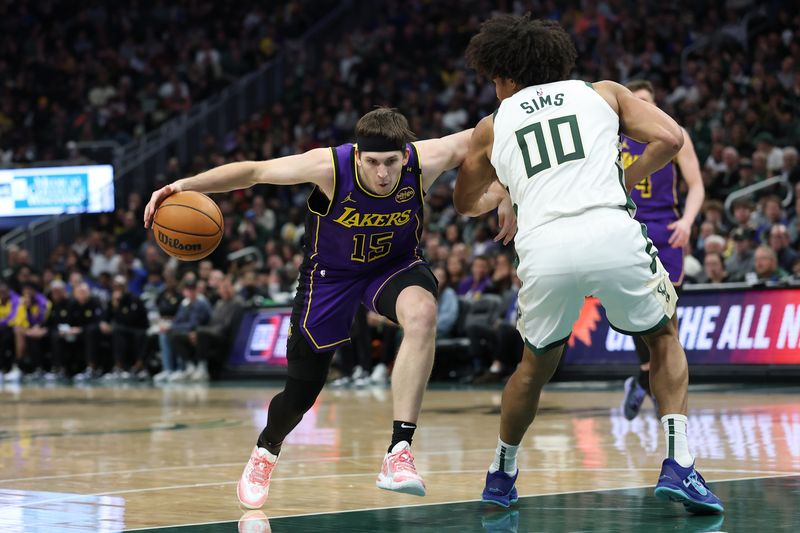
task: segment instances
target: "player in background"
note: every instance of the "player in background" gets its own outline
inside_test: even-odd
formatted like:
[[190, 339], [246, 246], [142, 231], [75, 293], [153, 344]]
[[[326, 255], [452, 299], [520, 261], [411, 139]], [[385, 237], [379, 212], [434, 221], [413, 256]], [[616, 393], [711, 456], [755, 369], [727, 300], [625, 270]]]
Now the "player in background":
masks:
[[[678, 293], [683, 282], [683, 264], [685, 248], [691, 235], [691, 228], [703, 204], [705, 193], [698, 159], [688, 132], [682, 128], [684, 143], [676, 157], [661, 168], [644, 178], [631, 189], [631, 196], [637, 208], [635, 219], [646, 226], [648, 236], [659, 251], [659, 257]], [[624, 388], [623, 411], [626, 419], [631, 420], [637, 416], [646, 396], [650, 396], [658, 413], [657, 404], [650, 389], [650, 354], [644, 339], [634, 336], [633, 340], [640, 365], [638, 376], [631, 376], [625, 382]], [[647, 145], [623, 134], [620, 139], [623, 166], [627, 168], [641, 156]], [[652, 84], [645, 80], [635, 80], [626, 85], [636, 97], [655, 105], [655, 92]], [[683, 216], [678, 212], [678, 169], [688, 188]]]
[[[634, 96], [627, 88], [608, 80], [594, 83], [568, 79], [577, 55], [569, 36], [555, 20], [532, 20], [527, 16], [500, 15], [483, 23], [479, 34], [472, 38], [466, 52], [469, 64], [494, 81], [500, 105], [496, 113], [479, 121], [457, 179], [453, 202], [460, 213], [475, 216], [482, 213], [481, 200], [497, 178], [509, 191], [517, 213], [519, 229], [515, 241], [521, 281], [518, 327], [525, 344], [522, 360], [503, 390], [499, 438], [495, 456], [486, 478], [482, 500], [507, 507], [517, 500], [516, 454], [525, 433], [536, 415], [541, 391], [555, 371], [586, 295], [596, 296], [604, 306], [611, 326], [624, 333], [642, 336], [650, 349], [652, 389], [659, 403], [667, 450], [655, 491], [656, 497], [682, 502], [691, 513], [720, 513], [724, 508], [697, 471], [688, 444], [688, 365], [677, 335], [676, 292], [643, 226], [632, 218], [634, 206], [627, 191], [670, 161], [680, 150], [684, 141], [682, 130], [666, 113]], [[642, 155], [623, 172], [618, 151], [620, 132], [648, 144]]]
[[[349, 333], [353, 318], [360, 304], [399, 324], [405, 330], [392, 373], [394, 423], [392, 436], [377, 482], [378, 488], [425, 496], [425, 482], [416, 470], [410, 448], [434, 356], [437, 302], [437, 283], [420, 251], [424, 195], [440, 174], [461, 164], [466, 153], [472, 129], [441, 138], [415, 142], [405, 117], [394, 109], [379, 108], [364, 115], [356, 125], [356, 143], [311, 150], [305, 153], [266, 161], [230, 163], [174, 183], [154, 192], [145, 210], [145, 227], [150, 227], [158, 204], [171, 194], [181, 191], [224, 192], [264, 183], [286, 185], [310, 182], [315, 186], [308, 199], [304, 253], [287, 346], [288, 376], [284, 390], [271, 400], [266, 427], [259, 436], [236, 490], [241, 504], [249, 509], [261, 508], [267, 499], [270, 479], [284, 439], [314, 404], [324, 384], [335, 348], [350, 342]], [[497, 207], [501, 231], [496, 240], [511, 241], [516, 230], [516, 220], [506, 190], [497, 183], [488, 188], [478, 205], [487, 212]]]

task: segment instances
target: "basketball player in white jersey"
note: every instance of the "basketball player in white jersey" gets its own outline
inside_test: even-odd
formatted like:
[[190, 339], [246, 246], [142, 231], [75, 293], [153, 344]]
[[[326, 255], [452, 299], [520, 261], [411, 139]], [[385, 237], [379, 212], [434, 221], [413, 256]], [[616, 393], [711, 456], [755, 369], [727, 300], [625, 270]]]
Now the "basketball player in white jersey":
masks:
[[[631, 217], [636, 208], [627, 192], [644, 177], [666, 165], [677, 153], [684, 142], [681, 128], [660, 109], [633, 96], [627, 88], [608, 80], [594, 83], [568, 79], [577, 55], [567, 33], [555, 21], [533, 20], [526, 16], [501, 15], [485, 22], [466, 50], [469, 64], [494, 81], [500, 104], [496, 113], [482, 120], [473, 133], [469, 152], [458, 174], [454, 196], [455, 207], [463, 214], [480, 215], [478, 201], [496, 178], [508, 189], [518, 217], [516, 248], [519, 258], [518, 274], [523, 283], [520, 293], [518, 328], [526, 344], [522, 361], [503, 391], [499, 440], [495, 460], [488, 473], [482, 500], [506, 507], [517, 500], [516, 451], [537, 410], [541, 390], [553, 374], [587, 294], [600, 299], [615, 330], [643, 337], [651, 352], [651, 387], [659, 404], [668, 450], [655, 491], [657, 497], [683, 503], [692, 513], [720, 513], [724, 508], [697, 471], [687, 443], [687, 405], [688, 365], [677, 335], [676, 293], [643, 227]], [[619, 133], [648, 144], [642, 155], [623, 172], [619, 156]]]

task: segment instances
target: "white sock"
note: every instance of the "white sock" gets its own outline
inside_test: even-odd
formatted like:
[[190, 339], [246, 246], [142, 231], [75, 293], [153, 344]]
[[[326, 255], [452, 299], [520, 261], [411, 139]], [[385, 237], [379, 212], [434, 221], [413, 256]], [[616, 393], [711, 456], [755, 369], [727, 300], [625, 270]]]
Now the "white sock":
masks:
[[516, 455], [520, 445], [514, 446], [504, 443], [498, 436], [498, 443], [494, 461], [490, 467], [488, 472], [493, 473], [501, 470], [510, 475], [514, 475], [517, 469], [516, 460]]
[[683, 467], [688, 468], [694, 463], [694, 458], [689, 451], [687, 434], [688, 424], [688, 420], [686, 416], [679, 414], [669, 414], [662, 417], [661, 420], [665, 435], [667, 448], [667, 457], [673, 459]]

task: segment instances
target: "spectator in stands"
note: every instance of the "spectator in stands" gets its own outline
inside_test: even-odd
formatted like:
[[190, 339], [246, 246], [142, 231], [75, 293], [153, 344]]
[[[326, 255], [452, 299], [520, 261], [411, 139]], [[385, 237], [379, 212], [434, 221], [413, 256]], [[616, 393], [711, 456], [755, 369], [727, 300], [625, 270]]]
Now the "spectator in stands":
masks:
[[754, 153], [754, 159], [758, 153], [764, 160], [764, 170], [767, 177], [779, 172], [783, 165], [783, 151], [775, 145], [775, 138], [768, 132], [762, 132], [755, 136], [753, 140], [756, 145], [756, 150]]
[[29, 374], [33, 371], [33, 378], [43, 377], [45, 347], [48, 339], [48, 331], [45, 325], [51, 313], [52, 304], [34, 282], [28, 282], [23, 287], [21, 302], [25, 311], [25, 319], [23, 324], [19, 325], [16, 329], [17, 340], [16, 344], [17, 352], [17, 362], [12, 371], [16, 370], [17, 378], [6, 374], [5, 379], [12, 381], [21, 379], [25, 374]]
[[255, 303], [259, 303], [263, 300], [270, 299], [267, 287], [263, 287], [258, 285], [257, 273], [254, 268], [251, 268], [242, 273], [240, 280], [239, 297], [246, 303], [250, 304]]
[[475, 258], [479, 256], [490, 257], [499, 247], [498, 243], [494, 241], [492, 237], [489, 233], [488, 227], [484, 224], [479, 224], [473, 236], [472, 251], [472, 257]]
[[726, 260], [725, 267], [726, 271], [729, 273], [731, 281], [743, 281], [747, 273], [753, 271], [754, 267], [755, 258], [753, 250], [754, 249], [756, 236], [755, 231], [749, 228], [738, 227], [731, 233], [731, 237], [734, 243], [734, 253]]
[[25, 323], [25, 309], [19, 294], [12, 290], [6, 280], [0, 280], [0, 375], [5, 369], [9, 369], [3, 378], [12, 381], [19, 381], [21, 374], [20, 370], [16, 367], [17, 354], [15, 334], [15, 329]]
[[447, 261], [445, 268], [447, 271], [447, 278], [450, 282], [450, 286], [454, 288], [457, 293], [465, 274], [464, 269], [464, 261], [457, 254], [451, 254], [447, 257]]
[[798, 164], [798, 151], [794, 146], [790, 146], [783, 149], [782, 154], [782, 164], [779, 175], [793, 185], [800, 183], [800, 164]]
[[754, 227], [752, 219], [755, 210], [755, 206], [750, 198], [740, 198], [734, 201], [732, 208], [733, 210], [733, 217], [737, 228], [750, 228]]
[[786, 224], [786, 222], [780, 198], [774, 195], [770, 195], [762, 200], [762, 206], [763, 212], [757, 214], [757, 225], [756, 229], [759, 242], [766, 243], [768, 239], [768, 233], [771, 227], [777, 224]]
[[95, 254], [92, 259], [91, 264], [91, 276], [96, 278], [102, 273], [106, 273], [112, 276], [118, 274], [122, 263], [122, 258], [117, 252], [117, 247], [110, 239], [104, 246], [102, 254]]
[[483, 292], [491, 286], [491, 279], [489, 265], [489, 259], [485, 256], [476, 256], [472, 262], [470, 275], [466, 276], [458, 285], [457, 294], [468, 299], [478, 299]]
[[[727, 168], [723, 158], [724, 145], [718, 142], [713, 144], [711, 151], [704, 164], [704, 169], [712, 176], [716, 177], [717, 175], [725, 172]], [[711, 185], [707, 182], [705, 184], [707, 188]]]
[[174, 382], [178, 381], [195, 380], [202, 377], [197, 372], [196, 360], [197, 332], [198, 327], [208, 324], [211, 316], [211, 309], [206, 299], [197, 293], [197, 280], [192, 277], [184, 281], [182, 289], [183, 299], [175, 317], [169, 329], [169, 342], [176, 361], [177, 370], [170, 375], [169, 381]]
[[797, 249], [800, 249], [800, 181], [794, 185], [794, 211], [787, 224], [791, 244]]
[[449, 282], [447, 271], [443, 266], [440, 265], [433, 268], [433, 273], [437, 280], [438, 288], [437, 333], [436, 331], [437, 338], [447, 338], [451, 333], [458, 319], [459, 309], [458, 297]]
[[700, 281], [703, 283], [711, 283], [716, 284], [728, 282], [730, 277], [725, 268], [724, 258], [721, 253], [715, 252], [707, 252], [704, 258], [704, 276]]
[[790, 280], [796, 284], [800, 282], [800, 257], [797, 258], [792, 266], [791, 276]]
[[501, 312], [495, 323], [490, 325], [477, 324], [467, 328], [467, 335], [470, 340], [470, 351], [473, 361], [484, 361], [488, 356], [491, 360], [491, 364], [482, 373], [473, 377], [472, 382], [476, 384], [493, 383], [498, 383], [513, 372], [519, 362], [523, 348], [523, 341], [516, 327], [518, 306], [518, 294], [521, 283], [514, 270], [512, 274], [513, 285], [502, 294]]
[[160, 354], [162, 365], [162, 371], [155, 375], [153, 379], [155, 383], [161, 383], [167, 381], [176, 369], [175, 360], [169, 338], [169, 334], [172, 322], [178, 311], [181, 306], [182, 298], [181, 293], [178, 289], [177, 281], [174, 275], [171, 273], [164, 278], [164, 286], [156, 301], [156, 305], [158, 312], [157, 326]]
[[[51, 354], [50, 371], [45, 374], [45, 380], [52, 381], [68, 378], [67, 369], [63, 358], [59, 359], [59, 348], [57, 344], [62, 341], [62, 332], [64, 325], [68, 324], [70, 309], [70, 300], [66, 285], [63, 281], [56, 279], [50, 283], [49, 299], [52, 304], [51, 312], [45, 324], [47, 331], [49, 346]], [[33, 356], [39, 360], [44, 360], [44, 353], [38, 353]], [[42, 345], [35, 344], [36, 348], [42, 348]]]
[[775, 252], [778, 262], [778, 266], [785, 271], [791, 271], [793, 263], [799, 254], [790, 247], [790, 239], [787, 227], [782, 224], [775, 224], [769, 229], [768, 243], [769, 247]]
[[141, 299], [129, 292], [126, 277], [117, 274], [114, 278], [110, 302], [99, 325], [100, 330], [103, 334], [111, 337], [112, 352], [114, 357], [114, 369], [103, 378], [110, 380], [127, 380], [133, 378], [141, 380], [149, 378], [149, 374], [145, 368], [144, 357], [146, 331], [149, 325], [147, 313], [145, 306]]
[[725, 221], [723, 204], [718, 200], [710, 199], [705, 202], [702, 210], [704, 222], [710, 223], [714, 231], [711, 233], [722, 234], [728, 234], [729, 228]]
[[103, 310], [98, 300], [91, 296], [89, 285], [85, 282], [80, 282], [74, 289], [73, 295], [68, 305], [66, 322], [59, 322], [58, 329], [58, 337], [53, 348], [53, 358], [57, 367], [66, 368], [68, 374], [78, 365], [85, 365], [83, 370], [73, 378], [78, 382], [83, 382], [100, 377], [102, 373], [102, 366], [101, 353], [99, 349], [101, 340], [99, 326]]
[[705, 239], [704, 256], [709, 253], [713, 254], [716, 253], [722, 255], [726, 251], [727, 243], [725, 238], [719, 235], [711, 235]]
[[514, 282], [513, 275], [513, 268], [511, 258], [506, 254], [501, 252], [496, 255], [491, 275], [491, 283], [487, 291], [496, 294], [502, 295], [512, 288]]
[[746, 275], [746, 281], [751, 284], [760, 284], [769, 282], [776, 283], [788, 277], [788, 273], [779, 267], [777, 257], [774, 251], [769, 246], [761, 245], [756, 249], [753, 270]]
[[227, 350], [242, 310], [244, 306], [243, 300], [237, 296], [234, 290], [232, 276], [226, 276], [219, 283], [216, 289], [218, 295], [218, 299], [212, 311], [209, 324], [197, 326], [196, 359], [197, 363], [195, 372], [189, 378], [195, 381], [208, 381], [209, 375], [218, 377], [227, 355]]
[[752, 162], [752, 173], [753, 175], [750, 183], [761, 182], [769, 178], [770, 176], [769, 170], [767, 164], [767, 155], [761, 152], [755, 152], [751, 160]]
[[143, 227], [139, 222], [139, 218], [133, 211], [129, 210], [123, 213], [123, 222], [122, 227], [116, 238], [116, 243], [118, 246], [124, 243], [128, 249], [138, 251], [141, 246], [147, 239], [146, 232]]
[[739, 163], [740, 159], [738, 150], [732, 146], [727, 146], [723, 151], [722, 156], [725, 170], [712, 174], [712, 183], [708, 185], [707, 189], [713, 193], [712, 197], [722, 200], [736, 188], [740, 181], [739, 168]]

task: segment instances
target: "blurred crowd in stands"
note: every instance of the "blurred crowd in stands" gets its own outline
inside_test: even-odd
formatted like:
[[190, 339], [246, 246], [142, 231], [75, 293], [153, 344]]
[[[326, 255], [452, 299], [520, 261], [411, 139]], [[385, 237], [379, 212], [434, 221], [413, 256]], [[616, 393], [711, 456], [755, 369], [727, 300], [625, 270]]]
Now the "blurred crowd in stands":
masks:
[[[391, 105], [405, 113], [419, 138], [435, 137], [470, 127], [497, 106], [493, 85], [465, 67], [462, 52], [481, 22], [496, 9], [559, 19], [574, 38], [579, 52], [576, 79], [651, 80], [657, 88], [657, 102], [689, 131], [699, 156], [707, 196], [685, 256], [686, 284], [738, 282], [754, 286], [800, 282], [800, 163], [800, 13], [781, 2], [635, 2], [624, 0], [559, 2], [381, 1], [375, 17], [322, 46], [322, 54], [295, 54], [288, 63], [281, 100], [219, 139], [211, 137], [187, 165], [174, 158], [157, 178], [158, 186], [230, 161], [273, 158], [349, 141], [357, 118], [377, 105]], [[0, 289], [0, 368], [16, 379], [24, 372], [89, 380], [106, 371], [109, 379], [205, 380], [219, 372], [236, 315], [244, 306], [291, 302], [302, 253], [307, 186], [266, 186], [215, 196], [225, 218], [225, 239], [209, 260], [194, 264], [168, 260], [141, 225], [143, 203], [150, 191], [130, 194], [113, 214], [94, 216], [80, 239], [54, 248], [46, 265], [32, 265], [26, 250], [5, 249], [7, 266]], [[0, 78], [6, 79], [0, 113], [0, 157], [10, 162], [61, 156], [67, 141], [112, 138], [122, 143], [154, 127], [270, 57], [286, 37], [309, 25], [318, 3], [295, 0], [269, 10], [247, 1], [232, 6], [202, 1], [178, 8], [151, 1], [148, 10], [98, 4], [69, 17], [58, 9], [65, 2], [0, 2], [0, 26], [14, 30], [0, 40]], [[470, 220], [456, 214], [451, 201], [453, 172], [442, 177], [428, 192], [422, 247], [440, 283], [439, 334], [442, 349], [463, 347], [469, 362], [457, 373], [469, 381], [497, 380], [517, 364], [497, 354], [518, 354], [522, 343], [514, 330], [518, 284], [512, 250], [493, 242], [498, 222], [493, 214]], [[383, 318], [365, 312], [354, 324], [353, 346], [340, 353], [341, 382], [384, 382], [400, 332]], [[775, 176], [785, 183], [741, 195], [727, 211], [723, 202], [731, 193]], [[470, 313], [490, 320], [469, 320]], [[51, 74], [67, 81], [54, 84]]]
[[180, 2], [153, 0], [108, 2], [93, 0], [78, 3], [67, 0], [0, 0], [0, 163], [69, 159], [77, 154], [74, 143], [102, 140], [124, 145], [221, 90], [227, 85], [274, 57], [286, 41], [299, 37], [337, 3], [332, 0], [296, 0], [217, 2], [207, 0]]

